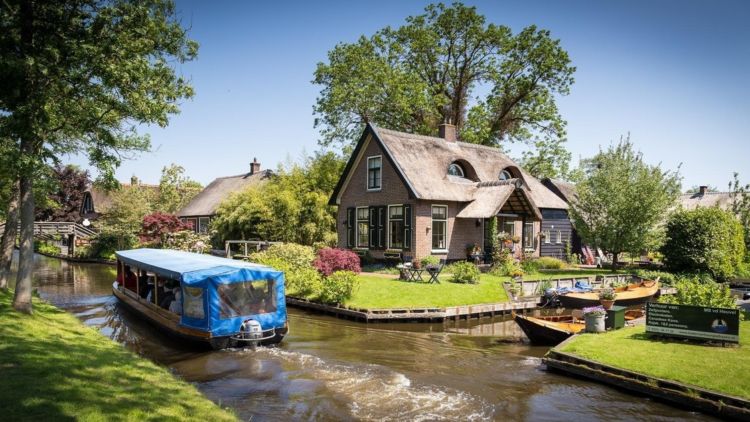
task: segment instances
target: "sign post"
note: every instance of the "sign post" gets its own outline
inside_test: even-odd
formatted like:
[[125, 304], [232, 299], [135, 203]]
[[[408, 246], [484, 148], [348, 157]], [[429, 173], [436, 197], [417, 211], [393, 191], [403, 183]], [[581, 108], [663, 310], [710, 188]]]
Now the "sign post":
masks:
[[739, 343], [739, 310], [735, 309], [681, 305], [647, 302], [646, 333], [688, 339]]

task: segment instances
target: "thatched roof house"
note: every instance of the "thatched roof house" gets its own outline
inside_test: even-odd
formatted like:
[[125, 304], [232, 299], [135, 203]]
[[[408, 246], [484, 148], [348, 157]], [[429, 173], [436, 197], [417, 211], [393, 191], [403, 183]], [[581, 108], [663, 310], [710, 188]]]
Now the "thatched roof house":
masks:
[[385, 256], [385, 252], [404, 251], [417, 256], [436, 255], [451, 259], [464, 259], [469, 245], [490, 246], [484, 228], [488, 219], [500, 216], [502, 230], [523, 239], [516, 251], [558, 256], [570, 238], [567, 203], [496, 148], [457, 141], [455, 126], [445, 124], [440, 127], [441, 138], [411, 134], [368, 125], [358, 143], [329, 202], [339, 206], [339, 246], [361, 250], [365, 249], [377, 257]]
[[[93, 221], [105, 214], [110, 210], [113, 204], [114, 194], [118, 191], [104, 189], [93, 184], [84, 194], [81, 207], [80, 214], [82, 219], [87, 219]], [[154, 195], [158, 195], [159, 186], [141, 183], [136, 176], [132, 176], [129, 184], [121, 183], [120, 188], [122, 190], [132, 189], [134, 187], [151, 190]]]
[[733, 199], [731, 193], [727, 192], [709, 192], [707, 186], [700, 186], [698, 192], [682, 194], [679, 199], [679, 204], [682, 208], [690, 210], [700, 207], [708, 207], [717, 206], [724, 210], [732, 210]]
[[210, 219], [214, 217], [220, 204], [233, 193], [242, 191], [252, 186], [261, 184], [268, 180], [274, 173], [270, 170], [260, 170], [260, 164], [255, 158], [250, 166], [250, 172], [234, 176], [220, 177], [214, 180], [197, 195], [184, 207], [177, 214], [183, 221], [191, 223], [197, 232], [204, 232], [207, 230]]

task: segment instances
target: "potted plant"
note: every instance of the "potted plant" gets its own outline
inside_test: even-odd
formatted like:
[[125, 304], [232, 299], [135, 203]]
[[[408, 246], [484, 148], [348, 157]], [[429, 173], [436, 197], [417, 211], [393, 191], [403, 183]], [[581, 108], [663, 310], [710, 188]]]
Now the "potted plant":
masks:
[[440, 262], [439, 258], [431, 255], [427, 255], [429, 256], [426, 256], [420, 260], [421, 267], [427, 270], [428, 272], [435, 271], [439, 268], [439, 262]]
[[599, 298], [602, 305], [605, 310], [609, 309], [614, 305], [615, 299], [617, 295], [615, 291], [612, 287], [606, 287], [599, 291]]
[[593, 307], [588, 307], [583, 309], [583, 314], [585, 322], [585, 331], [591, 333], [600, 333], [605, 331], [605, 324], [606, 310], [601, 306], [597, 306]]
[[517, 235], [513, 235], [511, 239], [513, 244], [514, 243], [516, 244], [520, 243], [521, 239], [521, 237]]

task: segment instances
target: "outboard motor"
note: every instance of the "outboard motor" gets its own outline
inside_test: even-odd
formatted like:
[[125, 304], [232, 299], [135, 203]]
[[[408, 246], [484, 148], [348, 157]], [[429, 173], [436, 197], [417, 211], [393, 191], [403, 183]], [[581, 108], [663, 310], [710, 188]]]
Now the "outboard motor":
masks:
[[542, 306], [559, 306], [558, 291], [554, 287], [546, 289], [542, 298], [543, 302]]
[[261, 324], [257, 321], [252, 319], [248, 319], [243, 322], [240, 328], [240, 336], [245, 340], [260, 340], [263, 336]]

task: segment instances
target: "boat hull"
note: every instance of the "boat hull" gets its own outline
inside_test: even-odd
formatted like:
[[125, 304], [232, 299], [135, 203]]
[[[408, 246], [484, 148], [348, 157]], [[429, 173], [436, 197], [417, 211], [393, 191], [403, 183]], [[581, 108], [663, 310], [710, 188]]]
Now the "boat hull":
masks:
[[[648, 287], [639, 287], [633, 290], [618, 293], [618, 297], [615, 300], [615, 305], [628, 307], [633, 306], [643, 305], [659, 295], [660, 290], [658, 284]], [[561, 295], [557, 297], [560, 305], [566, 308], [577, 309], [600, 305], [601, 301], [598, 297], [598, 293], [569, 293], [565, 295]]]
[[[113, 295], [124, 305], [134, 313], [173, 338], [178, 340], [196, 345], [208, 346], [214, 349], [222, 349], [230, 347], [243, 346], [228, 336], [212, 336], [210, 332], [198, 330], [180, 325], [180, 316], [159, 308], [130, 291], [113, 286]], [[260, 345], [272, 345], [281, 342], [287, 331], [287, 327], [275, 329], [272, 338], [259, 342]]]
[[582, 329], [582, 323], [577, 331], [568, 330], [554, 322], [537, 318], [527, 317], [522, 315], [516, 314], [514, 320], [524, 332], [532, 344], [539, 345], [553, 346], [560, 343]]

